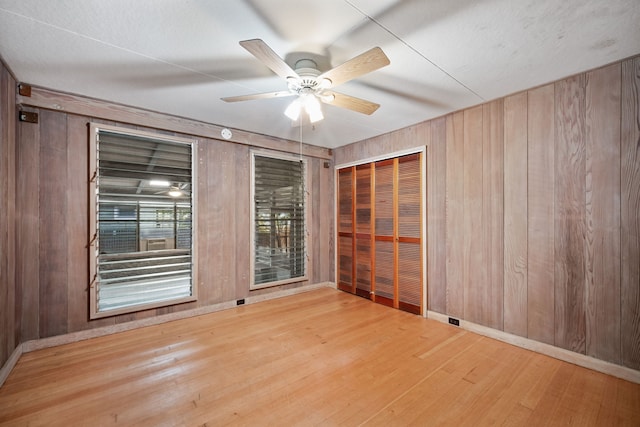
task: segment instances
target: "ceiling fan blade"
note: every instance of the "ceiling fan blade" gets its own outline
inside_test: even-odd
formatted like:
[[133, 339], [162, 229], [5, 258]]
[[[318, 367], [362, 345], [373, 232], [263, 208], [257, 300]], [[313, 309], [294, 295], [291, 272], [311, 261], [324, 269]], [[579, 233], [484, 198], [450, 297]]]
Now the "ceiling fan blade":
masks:
[[296, 94], [289, 91], [279, 91], [277, 92], [273, 92], [253, 94], [221, 98], [224, 102], [237, 102], [250, 100], [261, 99], [265, 99], [283, 97], [293, 96]]
[[319, 76], [317, 80], [327, 79], [331, 81], [331, 87], [333, 87], [388, 65], [390, 61], [381, 48], [375, 47], [367, 51], [328, 71]]
[[252, 40], [239, 41], [240, 45], [248, 51], [264, 64], [278, 75], [286, 80], [289, 77], [299, 78], [298, 74], [281, 58], [261, 39], [250, 39]]
[[321, 97], [322, 102], [339, 107], [344, 108], [367, 115], [370, 115], [378, 109], [380, 105], [372, 102], [351, 96], [332, 91], [326, 94], [332, 94], [334, 97], [332, 101], [325, 97]]

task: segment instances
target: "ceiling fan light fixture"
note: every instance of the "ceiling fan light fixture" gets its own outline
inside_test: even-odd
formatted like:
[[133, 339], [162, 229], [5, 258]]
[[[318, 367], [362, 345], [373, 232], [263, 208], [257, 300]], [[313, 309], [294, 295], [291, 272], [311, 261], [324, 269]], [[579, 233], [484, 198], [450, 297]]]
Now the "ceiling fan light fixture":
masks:
[[301, 109], [301, 102], [299, 98], [297, 98], [292, 102], [291, 102], [287, 108], [284, 113], [287, 117], [293, 121], [296, 121], [299, 117]]
[[309, 116], [309, 120], [311, 123], [315, 123], [324, 119], [323, 112], [319, 109], [317, 110], [313, 110], [310, 112], [308, 111]]
[[172, 187], [170, 191], [168, 191], [168, 195], [175, 198], [179, 197], [183, 195], [183, 192], [177, 188], [176, 187]]
[[323, 103], [332, 103], [335, 99], [335, 94], [331, 93], [326, 94], [322, 93], [324, 94], [319, 95]]
[[160, 187], [167, 188], [171, 185], [170, 184], [168, 181], [164, 180], [150, 180], [149, 183], [150, 186], [155, 187]]
[[303, 97], [303, 101], [305, 110], [309, 116], [310, 122], [314, 123], [323, 119], [324, 117], [321, 109], [321, 105], [317, 97], [312, 94], [310, 94]]
[[322, 78], [319, 83], [319, 87], [321, 90], [324, 89], [331, 87], [332, 83], [332, 81], [331, 80], [327, 78]]

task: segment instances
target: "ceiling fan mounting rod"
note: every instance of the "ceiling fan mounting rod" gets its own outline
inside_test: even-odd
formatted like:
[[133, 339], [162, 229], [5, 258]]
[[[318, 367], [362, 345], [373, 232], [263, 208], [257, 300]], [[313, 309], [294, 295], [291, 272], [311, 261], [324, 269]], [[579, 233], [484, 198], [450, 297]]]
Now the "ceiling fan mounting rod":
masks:
[[313, 70], [317, 72], [317, 76], [321, 73], [317, 70], [317, 63], [314, 61], [310, 59], [300, 59], [295, 62], [294, 67], [295, 71], [297, 72], [300, 70], [305, 69], [309, 69]]

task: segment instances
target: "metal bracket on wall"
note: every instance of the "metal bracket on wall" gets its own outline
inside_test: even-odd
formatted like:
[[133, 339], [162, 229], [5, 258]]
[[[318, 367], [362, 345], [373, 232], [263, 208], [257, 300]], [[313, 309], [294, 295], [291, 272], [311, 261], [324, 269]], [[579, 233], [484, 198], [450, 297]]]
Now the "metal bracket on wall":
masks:
[[19, 83], [18, 86], [18, 91], [19, 95], [27, 97], [31, 97], [31, 86], [23, 83]]
[[38, 124], [38, 113], [33, 112], [21, 111], [19, 113], [19, 121], [23, 122], [34, 123]]

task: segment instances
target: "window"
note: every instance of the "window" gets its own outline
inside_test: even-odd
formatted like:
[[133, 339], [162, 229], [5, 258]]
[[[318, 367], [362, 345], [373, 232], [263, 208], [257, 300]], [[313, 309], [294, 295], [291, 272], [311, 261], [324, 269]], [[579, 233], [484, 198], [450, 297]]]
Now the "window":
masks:
[[306, 243], [305, 220], [305, 175], [306, 165], [304, 160], [284, 156], [280, 157], [269, 156], [254, 152], [252, 157], [253, 175], [252, 198], [253, 202], [252, 219], [253, 228], [252, 289], [298, 281], [306, 279]]
[[194, 208], [193, 188], [194, 176], [193, 156], [195, 141], [158, 135], [101, 125], [91, 125], [90, 193], [91, 235], [90, 258], [91, 282], [90, 287], [91, 319], [195, 300], [194, 260], [194, 225], [192, 219]]

